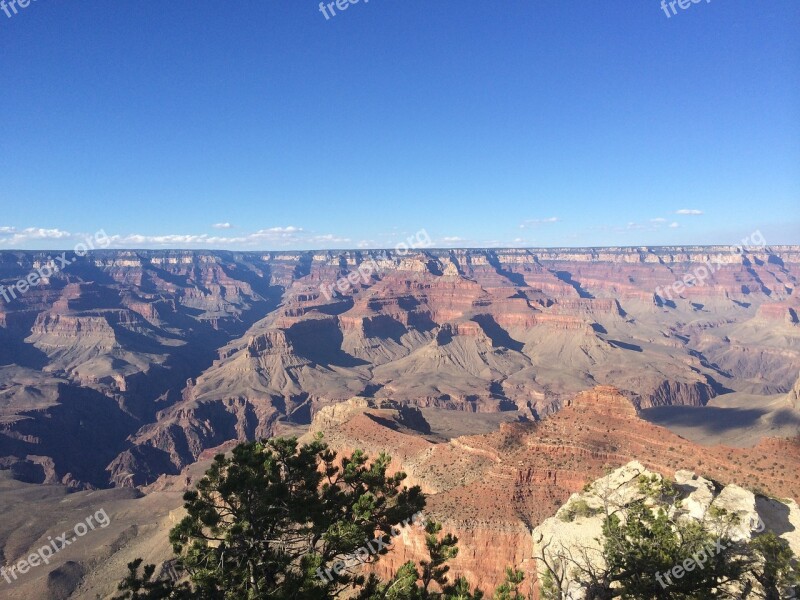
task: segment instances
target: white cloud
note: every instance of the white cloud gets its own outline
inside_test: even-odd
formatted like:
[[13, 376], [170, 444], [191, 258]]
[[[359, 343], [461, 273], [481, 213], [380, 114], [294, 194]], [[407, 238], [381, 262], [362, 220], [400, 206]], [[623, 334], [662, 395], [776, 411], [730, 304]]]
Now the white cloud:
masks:
[[680, 227], [679, 223], [675, 222], [671, 222], [669, 226], [671, 228], [678, 228]]
[[559, 222], [562, 220], [558, 217], [552, 217], [537, 219], [529, 219], [524, 221], [519, 227], [522, 228], [531, 227], [535, 227], [544, 224], [550, 224]]
[[247, 237], [236, 237], [210, 236], [206, 234], [195, 235], [191, 234], [172, 234], [155, 236], [136, 234], [124, 235], [126, 236], [116, 235], [111, 236], [112, 245], [116, 246], [147, 245], [167, 246], [174, 247], [182, 245], [218, 245], [242, 243], [246, 241]]
[[0, 235], [4, 235], [8, 237], [0, 237], [0, 243], [12, 247], [21, 247], [28, 243], [56, 240], [78, 239], [79, 235], [55, 228], [43, 228], [31, 227], [19, 230], [14, 227], [3, 226], [0, 230]]
[[249, 250], [264, 249], [283, 249], [317, 247], [323, 248], [336, 244], [350, 243], [351, 239], [331, 234], [314, 234], [294, 225], [283, 227], [272, 227], [245, 234], [235, 236], [200, 234], [174, 234], [156, 235], [132, 234], [111, 236], [112, 246], [129, 248], [148, 247], [180, 248], [185, 247], [224, 248]]
[[222, 222], [220, 223], [216, 223], [212, 225], [213, 228], [218, 229], [231, 229], [232, 227], [231, 223], [227, 222]]
[[704, 214], [702, 210], [694, 209], [680, 209], [675, 212], [675, 214], [682, 215], [690, 215], [695, 216]]
[[308, 240], [316, 243], [320, 242], [335, 243], [350, 243], [352, 240], [349, 238], [336, 236], [332, 234], [327, 234], [323, 235], [317, 235], [309, 237]]
[[673, 228], [678, 227], [677, 223], [668, 224], [668, 220], [664, 218], [650, 218], [647, 222], [638, 222], [632, 221], [628, 222], [623, 225], [600, 225], [590, 226], [588, 229], [600, 231], [607, 231], [619, 233], [634, 232], [656, 232], [660, 231], [665, 227], [669, 227]]
[[287, 227], [274, 227], [256, 232], [259, 233], [298, 233], [303, 231], [304, 229], [292, 226]]
[[458, 236], [446, 236], [434, 239], [429, 247], [436, 248], [441, 248], [466, 247], [470, 245], [470, 239], [465, 238]]
[[21, 235], [25, 235], [29, 239], [61, 239], [68, 238], [72, 236], [69, 232], [57, 229], [33, 228], [27, 228], [22, 230]]

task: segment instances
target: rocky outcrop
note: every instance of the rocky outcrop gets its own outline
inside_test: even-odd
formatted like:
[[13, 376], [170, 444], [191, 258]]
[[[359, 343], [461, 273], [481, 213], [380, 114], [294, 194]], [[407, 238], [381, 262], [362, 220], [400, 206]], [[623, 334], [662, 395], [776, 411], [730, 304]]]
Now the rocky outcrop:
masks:
[[787, 396], [787, 400], [792, 407], [796, 409], [800, 409], [800, 377], [792, 388]]
[[136, 443], [119, 454], [107, 467], [108, 477], [118, 487], [132, 487], [150, 484], [163, 474], [177, 475], [185, 467], [195, 462], [206, 449], [217, 447], [231, 441], [241, 442], [273, 436], [277, 413], [271, 401], [252, 401], [241, 398], [212, 403], [200, 401], [192, 404], [191, 409], [170, 409], [159, 417], [159, 426], [146, 426], [136, 433]]
[[688, 382], [665, 380], [654, 390], [645, 396], [645, 401], [641, 404], [642, 408], [669, 405], [698, 406], [703, 406], [717, 394], [712, 386], [705, 382], [698, 381]]
[[790, 325], [798, 325], [798, 311], [800, 308], [796, 305], [784, 302], [785, 303], [764, 303], [759, 306], [757, 313], [757, 317], [765, 321], [781, 322]]
[[367, 408], [375, 408], [375, 405], [367, 399], [357, 397], [344, 402], [321, 408], [315, 415], [309, 429], [309, 433], [313, 434], [330, 430], [349, 421], [353, 416], [364, 413]]
[[[459, 437], [444, 443], [432, 443], [406, 430], [391, 427], [392, 418], [363, 400], [350, 402], [348, 407], [326, 413], [340, 416], [318, 426], [333, 449], [345, 453], [361, 447], [370, 457], [386, 451], [391, 455], [393, 468], [407, 472], [409, 485], [420, 485], [429, 497], [426, 513], [464, 541], [458, 556], [452, 563], [453, 575], [463, 575], [490, 591], [502, 579], [505, 566], [515, 565], [535, 573], [534, 557], [537, 547], [531, 533], [573, 498], [579, 498], [586, 484], [603, 477], [608, 468], [629, 465], [609, 481], [620, 482], [633, 472], [651, 472], [674, 479], [684, 498], [684, 510], [691, 515], [704, 515], [714, 502], [742, 516], [767, 498], [745, 491], [757, 488], [773, 497], [796, 498], [800, 491], [800, 483], [791, 476], [800, 466], [800, 447], [796, 442], [772, 440], [752, 449], [698, 446], [642, 419], [633, 402], [612, 387], [602, 386], [570, 398], [559, 412], [537, 423], [506, 423], [495, 433]], [[384, 574], [406, 560], [423, 557], [421, 533], [410, 533], [406, 544], [378, 565]], [[788, 536], [799, 530], [785, 523], [782, 530]], [[552, 527], [560, 531], [570, 525], [558, 519]], [[575, 536], [591, 538], [587, 530], [576, 529]], [[726, 482], [728, 491], [720, 496], [723, 487], [713, 482]], [[796, 517], [789, 506], [789, 524]], [[772, 512], [777, 519], [783, 507]]]
[[[584, 584], [588, 582], [586, 573], [600, 571], [605, 567], [603, 522], [610, 513], [625, 519], [625, 509], [635, 502], [653, 502], [641, 486], [641, 481], [661, 482], [665, 477], [648, 469], [638, 461], [632, 461], [587, 485], [583, 491], [571, 495], [568, 501], [533, 530], [532, 536], [539, 577], [542, 581], [550, 568], [565, 576], [560, 589], [567, 597], [579, 600], [585, 597]], [[796, 524], [800, 516], [796, 502], [770, 499], [734, 484], [720, 485], [686, 470], [679, 470], [674, 477], [678, 511], [669, 515], [673, 523], [688, 519], [704, 523], [714, 535], [737, 542], [746, 542], [763, 532], [772, 532], [784, 539], [795, 554], [800, 556], [800, 539], [797, 534]], [[731, 592], [735, 594], [745, 581], [731, 583]], [[559, 565], [565, 557], [575, 562], [570, 566]], [[753, 581], [749, 585], [759, 586]]]

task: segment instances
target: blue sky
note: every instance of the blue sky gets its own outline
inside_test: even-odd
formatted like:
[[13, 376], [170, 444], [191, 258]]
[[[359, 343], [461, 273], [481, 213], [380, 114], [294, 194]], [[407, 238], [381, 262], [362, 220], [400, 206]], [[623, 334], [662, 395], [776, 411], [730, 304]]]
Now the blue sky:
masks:
[[257, 249], [389, 247], [424, 228], [439, 246], [584, 246], [736, 243], [758, 229], [770, 244], [800, 243], [800, 4], [795, 0], [714, 0], [692, 4], [668, 18], [657, 0], [587, 2], [576, 0], [373, 0], [357, 4], [327, 20], [313, 0], [172, 1], [36, 0], [9, 18], [0, 11], [0, 156], [0, 248], [67, 248], [81, 235], [104, 229], [116, 246]]

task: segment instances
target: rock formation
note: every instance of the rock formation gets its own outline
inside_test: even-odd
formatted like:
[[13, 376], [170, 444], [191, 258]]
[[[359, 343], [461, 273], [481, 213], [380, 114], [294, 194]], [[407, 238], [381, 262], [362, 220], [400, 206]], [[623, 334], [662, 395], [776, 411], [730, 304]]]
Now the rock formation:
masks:
[[[441, 522], [463, 542], [462, 550], [453, 562], [453, 572], [488, 590], [503, 578], [504, 568], [514, 565], [525, 570], [530, 581], [536, 577], [534, 531], [595, 479], [601, 478], [606, 470], [638, 462], [621, 471], [617, 478], [638, 468], [678, 480], [687, 492], [686, 511], [696, 514], [707, 509], [708, 502], [720, 496], [706, 481], [724, 482], [730, 489], [716, 502], [733, 502], [737, 489], [758, 490], [758, 495], [747, 492], [757, 505], [772, 502], [769, 497], [798, 498], [800, 487], [796, 474], [800, 468], [800, 446], [796, 441], [766, 440], [754, 448], [701, 447], [643, 420], [631, 400], [612, 387], [599, 387], [576, 395], [557, 413], [539, 422], [507, 423], [491, 434], [458, 437], [447, 441], [430, 440], [388, 425], [396, 419], [391, 410], [373, 408], [362, 400], [353, 400], [336, 412], [325, 410], [311, 428], [324, 433], [324, 439], [341, 454], [361, 447], [372, 457], [385, 450], [391, 455], [393, 468], [407, 472], [409, 485], [420, 485], [429, 496], [426, 515]], [[420, 532], [408, 531], [405, 544], [377, 565], [384, 576], [407, 560], [421, 557], [424, 546]]]
[[[566, 597], [580, 600], [585, 597], [580, 582], [587, 582], [586, 573], [601, 570], [605, 565], [603, 523], [609, 513], [624, 517], [626, 508], [636, 501], [649, 501], [640, 486], [641, 478], [659, 481], [664, 479], [661, 474], [651, 471], [637, 461], [633, 461], [590, 483], [583, 491], [571, 495], [566, 503], [534, 529], [532, 535], [539, 579], [543, 580], [548, 570], [559, 564], [559, 573], [566, 576], [560, 587]], [[678, 470], [672, 479], [678, 494], [678, 512], [669, 516], [675, 521], [686, 519], [705, 522], [711, 531], [734, 542], [749, 541], [761, 532], [773, 532], [786, 541], [795, 555], [800, 556], [800, 535], [797, 528], [800, 523], [800, 508], [794, 500], [781, 501], [757, 495], [751, 491], [734, 484], [722, 486], [687, 470]], [[746, 584], [743, 580], [731, 584], [730, 589], [734, 594]], [[563, 560], [574, 561], [574, 565], [564, 567], [558, 563]], [[726, 514], [725, 520], [715, 518], [714, 514]]]
[[[700, 406], [731, 391], [762, 395], [787, 394], [800, 372], [800, 327], [797, 323], [800, 248], [784, 246], [737, 250], [727, 247], [560, 249], [418, 250], [401, 257], [392, 251], [245, 252], [108, 250], [92, 252], [41, 284], [0, 304], [0, 464], [32, 481], [69, 481], [77, 487], [148, 484], [164, 473], [176, 474], [205, 450], [227, 441], [270, 435], [282, 427], [306, 426], [321, 408], [358, 396], [376, 401], [477, 413], [514, 411], [534, 421], [557, 411], [575, 394], [598, 385], [615, 385], [640, 409], [657, 406]], [[38, 252], [0, 252], [0, 283], [10, 287], [48, 257]], [[89, 460], [80, 452], [58, 451], [64, 440], [85, 438], [87, 431], [103, 430], [103, 451]], [[712, 260], [716, 266], [703, 284], [668, 294], [674, 282]], [[71, 421], [62, 407], [72, 397], [100, 406]], [[62, 433], [57, 444], [44, 434], [52, 428]], [[380, 267], [368, 273], [357, 269], [366, 263]], [[95, 461], [103, 459], [108, 470], [98, 472]], [[349, 285], [336, 287], [343, 276]]]
[[800, 377], [792, 388], [787, 397], [789, 403], [796, 409], [800, 409]]
[[[340, 456], [360, 448], [373, 458], [384, 451], [392, 456], [391, 471], [406, 471], [409, 485], [419, 484], [429, 497], [425, 513], [459, 537], [460, 554], [452, 563], [452, 572], [489, 591], [502, 579], [505, 567], [513, 565], [525, 571], [529, 583], [536, 583], [536, 546], [533, 533], [584, 488], [607, 473], [637, 460], [641, 468], [676, 480], [686, 496], [684, 507], [689, 514], [703, 514], [712, 501], [723, 502], [730, 508], [752, 510], [753, 504], [768, 526], [795, 545], [800, 528], [794, 503], [771, 499], [799, 497], [800, 446], [792, 440], [764, 440], [754, 448], [702, 447], [643, 420], [633, 401], [611, 387], [598, 387], [565, 400], [561, 410], [540, 421], [509, 421], [490, 433], [451, 436], [442, 433], [456, 416], [463, 423], [480, 423], [494, 414], [422, 409], [423, 424], [415, 407], [358, 396], [320, 409], [314, 416], [307, 439], [318, 432]], [[61, 523], [83, 519], [86, 501], [100, 502], [113, 520], [107, 536], [87, 537], [87, 545], [63, 555], [63, 560], [80, 561], [84, 576], [80, 584], [81, 598], [111, 595], [128, 562], [139, 555], [156, 564], [169, 559], [167, 532], [177, 521], [183, 493], [197, 482], [216, 452], [230, 450], [230, 443], [200, 453], [197, 463], [185, 467], [179, 475], [164, 475], [143, 490], [121, 489], [71, 493], [69, 503], [47, 499], [55, 493], [66, 494], [66, 487], [48, 486], [37, 493], [35, 486], [0, 478], [7, 504], [2, 506], [13, 518], [0, 523], [0, 548], [9, 559], [28, 555], [46, 534], [62, 530], [57, 519], [24, 539], [6, 534], [23, 526], [33, 509], [49, 516], [57, 507]], [[384, 576], [406, 561], [424, 557], [422, 531], [408, 527], [391, 553], [375, 566]], [[41, 569], [32, 583], [17, 587], [19, 598], [40, 597], [49, 570]], [[48, 568], [62, 568], [61, 553]], [[24, 503], [20, 498], [17, 489], [25, 490]], [[731, 491], [719, 494], [725, 485]]]

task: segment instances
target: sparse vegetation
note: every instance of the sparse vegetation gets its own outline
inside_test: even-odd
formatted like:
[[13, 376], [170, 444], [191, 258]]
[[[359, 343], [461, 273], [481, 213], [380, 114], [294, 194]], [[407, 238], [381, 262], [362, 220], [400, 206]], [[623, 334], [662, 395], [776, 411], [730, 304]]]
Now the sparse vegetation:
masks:
[[[641, 496], [622, 506], [613, 502], [610, 493], [603, 499], [605, 508], [602, 547], [551, 548], [546, 542], [538, 559], [544, 570], [541, 582], [543, 600], [566, 600], [579, 589], [587, 600], [655, 600], [659, 599], [692, 600], [718, 599], [743, 600], [779, 600], [800, 592], [800, 569], [788, 543], [772, 533], [759, 534], [751, 541], [741, 541], [732, 533], [742, 525], [738, 516], [724, 509], [711, 507], [705, 520], [679, 518], [682, 513], [679, 497], [673, 484], [656, 476], [641, 476], [637, 483]], [[574, 518], [583, 508], [585, 501], [573, 499], [565, 513]], [[668, 581], [664, 575], [683, 565], [694, 565]], [[705, 563], [696, 569], [701, 554]]]
[[[219, 454], [195, 490], [184, 494], [187, 516], [169, 533], [181, 575], [179, 582], [155, 576], [155, 565], [142, 565], [142, 559], [133, 560], [114, 600], [314, 600], [341, 596], [361, 600], [478, 600], [484, 597], [480, 590], [472, 590], [464, 578], [448, 579], [449, 561], [458, 555], [457, 537], [443, 533], [440, 523], [425, 523], [425, 541], [429, 558], [418, 563], [405, 562], [387, 582], [365, 572], [359, 563], [357, 567], [344, 560], [364, 547], [366, 540], [389, 537], [399, 523], [408, 523], [426, 504], [419, 487], [404, 488], [405, 474], [386, 475], [390, 457], [383, 454], [370, 463], [363, 452], [357, 451], [337, 464], [337, 455], [319, 439], [300, 447], [296, 439], [277, 438], [266, 442], [240, 444], [229, 457]], [[522, 598], [519, 589], [525, 579], [521, 572], [509, 568], [505, 582], [497, 590], [495, 598], [506, 600]], [[373, 563], [390, 550], [380, 546], [362, 562]]]
[[582, 499], [571, 501], [562, 513], [561, 518], [564, 522], [571, 522], [580, 517], [588, 517], [596, 515], [599, 511], [590, 507], [586, 501]]

